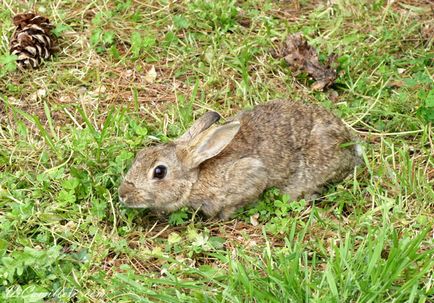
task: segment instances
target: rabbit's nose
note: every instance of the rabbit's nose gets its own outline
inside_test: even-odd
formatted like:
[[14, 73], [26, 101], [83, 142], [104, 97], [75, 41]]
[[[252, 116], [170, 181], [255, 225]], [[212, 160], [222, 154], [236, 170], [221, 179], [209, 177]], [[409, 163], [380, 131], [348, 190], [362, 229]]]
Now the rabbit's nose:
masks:
[[135, 189], [134, 184], [128, 181], [123, 181], [118, 190], [119, 196], [119, 198], [121, 202], [125, 202], [128, 194], [132, 192]]

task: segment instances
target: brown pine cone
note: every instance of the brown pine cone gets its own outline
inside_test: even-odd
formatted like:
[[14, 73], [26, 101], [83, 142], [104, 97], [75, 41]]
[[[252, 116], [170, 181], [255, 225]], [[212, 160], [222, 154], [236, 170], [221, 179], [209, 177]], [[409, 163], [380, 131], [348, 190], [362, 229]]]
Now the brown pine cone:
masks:
[[24, 68], [30, 67], [35, 68], [44, 60], [48, 59], [53, 52], [54, 42], [54, 38], [51, 32], [52, 26], [48, 18], [32, 13], [17, 14], [13, 19], [13, 23], [15, 24], [16, 28], [10, 44], [10, 53], [18, 56], [17, 61], [18, 65]]

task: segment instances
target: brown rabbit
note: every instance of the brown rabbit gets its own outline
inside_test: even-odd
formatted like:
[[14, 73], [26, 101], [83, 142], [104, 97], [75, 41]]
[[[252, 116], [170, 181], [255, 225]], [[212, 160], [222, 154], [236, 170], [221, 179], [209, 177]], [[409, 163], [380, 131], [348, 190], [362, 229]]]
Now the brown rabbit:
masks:
[[128, 207], [137, 208], [151, 208], [162, 212], [173, 211], [183, 206], [189, 206], [201, 210], [208, 216], [218, 215], [223, 219], [227, 219], [239, 208], [256, 200], [264, 190], [270, 187], [276, 187], [294, 199], [302, 197], [308, 199], [321, 192], [325, 185], [341, 180], [351, 173], [360, 159], [361, 149], [359, 145], [352, 144], [353, 137], [340, 119], [321, 107], [288, 101], [273, 101], [256, 107], [251, 110], [242, 112], [229, 122], [223, 125], [211, 126], [221, 118], [216, 112], [208, 112], [196, 121], [186, 133], [171, 143], [148, 147], [139, 152], [131, 168], [126, 175], [119, 189], [120, 200]]

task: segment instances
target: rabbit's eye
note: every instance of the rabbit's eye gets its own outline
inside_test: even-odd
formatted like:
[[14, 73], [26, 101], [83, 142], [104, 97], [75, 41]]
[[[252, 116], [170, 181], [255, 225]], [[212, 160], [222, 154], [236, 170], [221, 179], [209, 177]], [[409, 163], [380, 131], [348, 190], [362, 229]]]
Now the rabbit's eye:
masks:
[[163, 179], [166, 176], [167, 172], [167, 168], [163, 165], [157, 165], [159, 166], [155, 167], [153, 174], [153, 178], [159, 179]]

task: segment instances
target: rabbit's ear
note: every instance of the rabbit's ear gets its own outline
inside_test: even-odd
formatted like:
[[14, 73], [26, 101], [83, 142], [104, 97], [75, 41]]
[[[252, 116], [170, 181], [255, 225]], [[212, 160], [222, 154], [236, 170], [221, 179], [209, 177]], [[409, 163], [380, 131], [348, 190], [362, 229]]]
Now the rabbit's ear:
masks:
[[178, 144], [186, 144], [191, 140], [197, 136], [199, 134], [210, 127], [211, 125], [215, 123], [220, 119], [220, 115], [216, 112], [207, 112], [200, 118], [180, 137], [176, 140], [177, 145]]
[[219, 154], [232, 140], [238, 132], [240, 128], [240, 124], [237, 120], [214, 128], [211, 128], [199, 134], [184, 147], [181, 153], [182, 160], [188, 168], [193, 168], [198, 167], [202, 162]]

